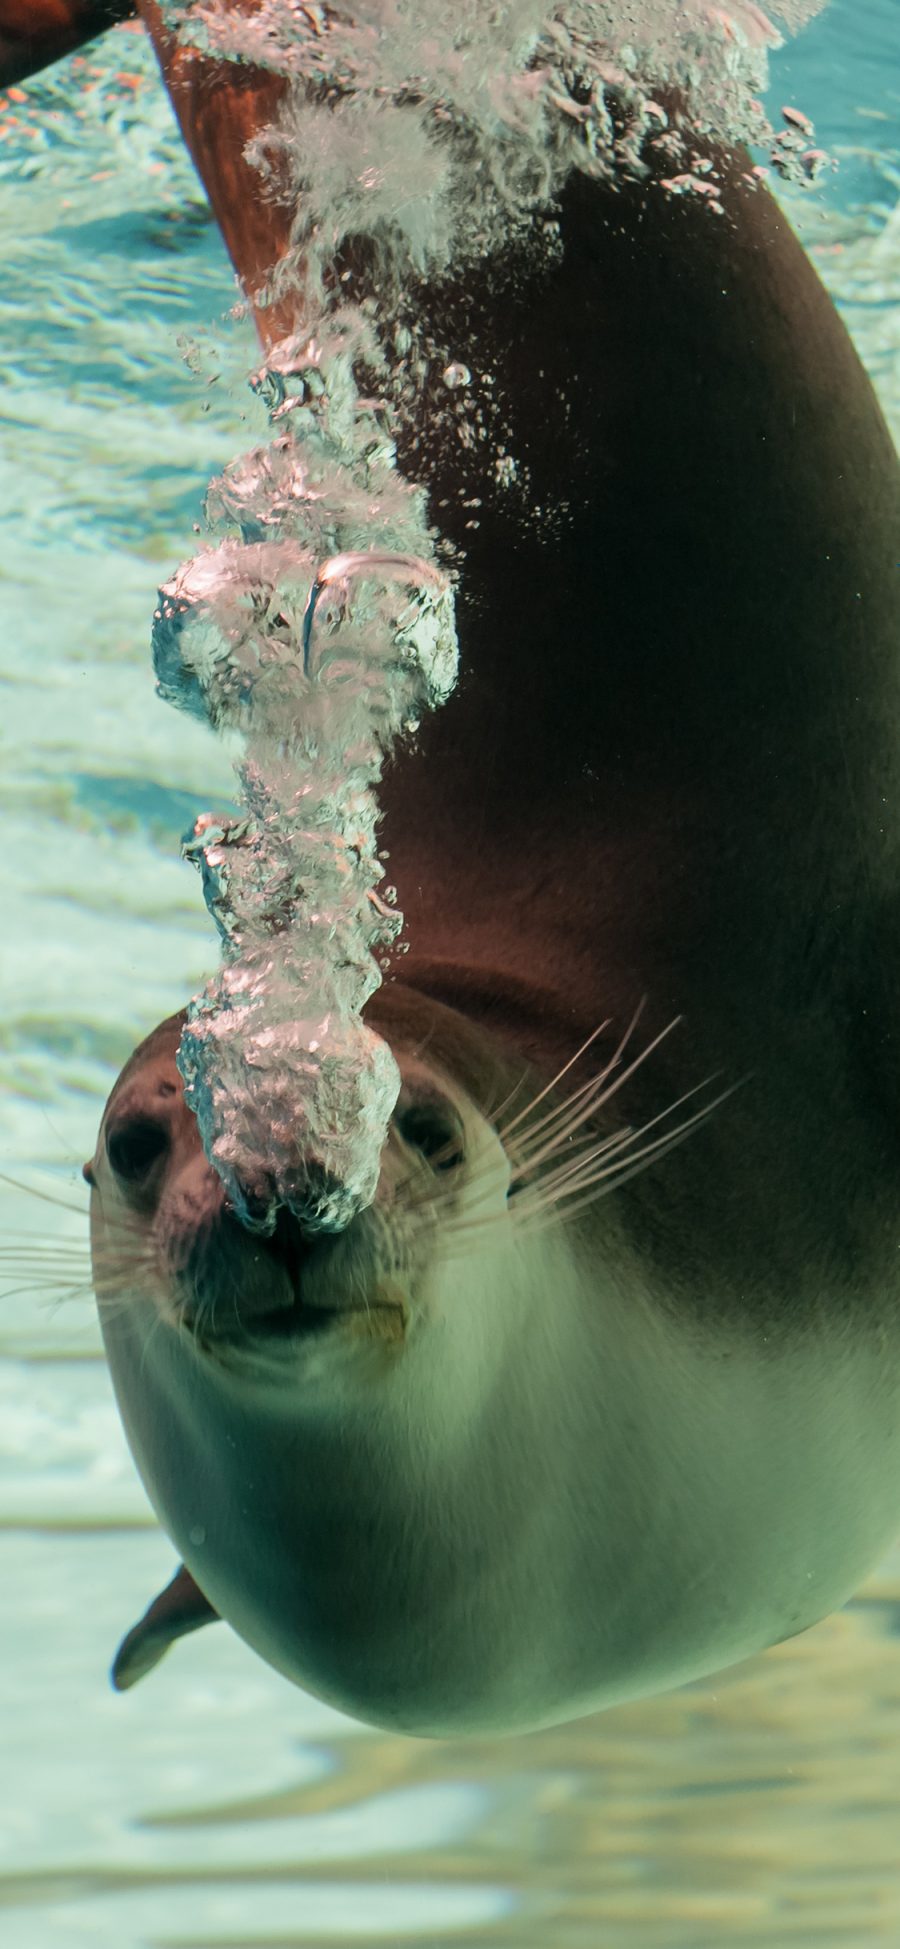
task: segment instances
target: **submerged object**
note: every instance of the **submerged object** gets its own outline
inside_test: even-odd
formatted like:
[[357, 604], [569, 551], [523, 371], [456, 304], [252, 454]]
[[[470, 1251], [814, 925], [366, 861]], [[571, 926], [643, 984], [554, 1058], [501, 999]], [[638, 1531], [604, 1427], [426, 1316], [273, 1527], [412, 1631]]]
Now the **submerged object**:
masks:
[[[462, 676], [449, 701], [384, 768], [383, 830], [413, 947], [362, 1011], [401, 1069], [373, 1201], [336, 1233], [316, 1232], [282, 1206], [268, 1236], [241, 1222], [203, 1153], [174, 1062], [182, 1022], [163, 1024], [123, 1073], [108, 1105], [91, 1173], [94, 1274], [111, 1370], [132, 1453], [185, 1569], [122, 1648], [116, 1677], [127, 1684], [182, 1632], [217, 1612], [285, 1676], [364, 1719], [421, 1734], [506, 1731], [550, 1723], [702, 1675], [804, 1628], [850, 1595], [894, 1535], [900, 1470], [900, 1301], [896, 1256], [896, 784], [898, 466], [870, 384], [800, 245], [740, 154], [707, 145], [724, 213], [661, 189], [662, 154], [642, 181], [570, 180], [553, 206], [554, 248], [541, 228], [460, 275], [409, 283], [395, 325], [439, 346], [397, 452], [460, 558], [456, 609]], [[452, 361], [470, 372], [486, 438], [460, 439], [473, 403], [443, 379]]]

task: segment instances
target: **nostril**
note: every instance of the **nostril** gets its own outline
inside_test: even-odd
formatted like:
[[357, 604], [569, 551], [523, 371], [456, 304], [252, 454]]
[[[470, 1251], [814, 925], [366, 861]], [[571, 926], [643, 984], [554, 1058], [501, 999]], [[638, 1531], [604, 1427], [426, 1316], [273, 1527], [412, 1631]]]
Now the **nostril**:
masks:
[[230, 1191], [230, 1202], [236, 1218], [246, 1230], [271, 1237], [281, 1222], [281, 1214], [285, 1211], [285, 1222], [298, 1225], [304, 1235], [312, 1236], [343, 1230], [348, 1221], [342, 1214], [343, 1190], [342, 1181], [314, 1158], [298, 1159], [293, 1182], [278, 1188], [273, 1181], [255, 1186], [235, 1181]]
[[271, 1236], [278, 1209], [277, 1199], [273, 1188], [262, 1181], [253, 1186], [234, 1178], [229, 1184], [226, 1194], [226, 1207], [241, 1230], [260, 1238], [267, 1238]]
[[451, 1105], [442, 1100], [412, 1103], [399, 1109], [395, 1121], [401, 1136], [406, 1143], [420, 1152], [432, 1169], [438, 1172], [447, 1172], [457, 1169], [464, 1162], [464, 1134], [462, 1121]]
[[302, 1232], [311, 1239], [345, 1230], [348, 1220], [344, 1191], [341, 1180], [317, 1159], [306, 1158], [303, 1167], [303, 1179], [296, 1196], [291, 1199], [291, 1207]]
[[166, 1125], [152, 1119], [135, 1117], [129, 1119], [109, 1130], [106, 1139], [107, 1157], [115, 1176], [124, 1183], [134, 1185], [141, 1183], [168, 1148], [169, 1139]]

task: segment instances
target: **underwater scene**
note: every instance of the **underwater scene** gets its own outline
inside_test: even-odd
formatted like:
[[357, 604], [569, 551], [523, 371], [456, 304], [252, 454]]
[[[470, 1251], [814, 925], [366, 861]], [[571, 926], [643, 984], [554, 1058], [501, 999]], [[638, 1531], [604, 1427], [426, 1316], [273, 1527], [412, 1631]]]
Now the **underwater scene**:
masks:
[[[471, 1430], [504, 1389], [531, 1386], [491, 1341], [493, 1201], [517, 1214], [513, 1258], [529, 1304], [542, 1253], [561, 1304], [572, 1264], [545, 1244], [551, 1206], [588, 1225], [600, 1179], [626, 1212], [613, 1249], [663, 1251], [645, 1211], [656, 1159], [688, 1156], [743, 1080], [673, 1056], [665, 1104], [644, 1081], [672, 1024], [636, 986], [612, 1025], [547, 1035], [555, 1081], [600, 1038], [561, 1108], [542, 1090], [524, 1110], [503, 1037], [484, 1117], [450, 1087], [441, 1013], [409, 1054], [390, 993], [406, 969], [441, 1004], [435, 956], [492, 966], [491, 856], [505, 847], [517, 925], [508, 1007], [532, 1056], [529, 995], [557, 856], [530, 855], [500, 773], [530, 708], [510, 687], [509, 722], [477, 746], [486, 796], [452, 803], [445, 886], [418, 886], [418, 832], [383, 845], [380, 790], [403, 825], [391, 753], [479, 694], [467, 687], [466, 553], [488, 585], [499, 534], [534, 578], [510, 603], [510, 644], [547, 617], [542, 698], [567, 685], [566, 637], [582, 570], [541, 480], [570, 434], [549, 369], [528, 464], [463, 339], [483, 326], [452, 306], [446, 343], [434, 325], [452, 278], [475, 289], [484, 260], [539, 240], [551, 270], [564, 249], [547, 211], [575, 173], [589, 185], [636, 173], [648, 142], [668, 193], [721, 225], [715, 140], [751, 144], [740, 170], [776, 196], [845, 324], [900, 445], [900, 58], [894, 0], [729, 0], [577, 0], [422, 6], [170, 3], [164, 21], [234, 74], [254, 63], [307, 112], [254, 150], [262, 209], [301, 206], [271, 285], [255, 284], [192, 162], [145, 26], [129, 18], [0, 94], [2, 557], [0, 561], [0, 1938], [7, 1949], [255, 1948], [374, 1943], [538, 1949], [720, 1949], [720, 1945], [862, 1949], [899, 1940], [900, 1544], [858, 1549], [866, 1577], [849, 1601], [759, 1625], [756, 1656], [726, 1619], [705, 1658], [681, 1643], [647, 1644], [647, 1681], [631, 1682], [626, 1613], [605, 1684], [587, 1682], [566, 1639], [567, 1682], [522, 1653], [514, 1615], [557, 1576], [553, 1522], [520, 1529], [534, 1562], [485, 1613], [498, 1667], [477, 1708], [455, 1693], [465, 1661], [448, 1645], [445, 1711], [419, 1645], [376, 1682], [357, 1652], [293, 1655], [218, 1565], [163, 1634], [123, 1641], [185, 1557], [201, 1582], [207, 1538], [189, 1486], [228, 1481], [211, 1389], [183, 1413], [166, 1360], [167, 1318], [128, 1342], [120, 1261], [149, 1305], [157, 1272], [142, 1244], [160, 1129], [143, 1105], [98, 1129], [114, 1083], [141, 1038], [196, 999], [166, 1047], [160, 1097], [183, 1087], [204, 1139], [180, 1223], [214, 1182], [246, 1259], [246, 1298], [205, 1297], [220, 1264], [177, 1241], [196, 1373], [217, 1338], [225, 1401], [248, 1394], [265, 1422], [278, 1349], [303, 1329], [304, 1386], [316, 1393], [336, 1312], [351, 1350], [335, 1384], [337, 1431], [354, 1423], [356, 1337], [375, 1377], [405, 1334], [423, 1247], [383, 1236], [408, 1183], [422, 1230], [447, 1228], [446, 1255], [420, 1276], [439, 1319], [467, 1278], [479, 1303], [464, 1330], [448, 1324], [438, 1374], [470, 1371], [478, 1415], [438, 1386], [422, 1408], [415, 1369], [391, 1397], [413, 1456], [434, 1435], [488, 1503]], [[232, 1528], [261, 1592], [267, 1575], [250, 1448], [226, 1432], [248, 1500]], [[352, 1628], [374, 1629], [384, 1534], [361, 1523]], [[537, 732], [520, 762], [534, 800], [556, 810], [565, 768]], [[548, 1397], [547, 1450], [566, 1446], [551, 1374], [564, 1349], [551, 1324], [533, 1352]], [[770, 1496], [781, 1495], [781, 1426], [794, 1398], [772, 1382]], [[705, 1353], [693, 1340], [660, 1370], [705, 1393]], [[745, 1565], [748, 1608], [766, 1572], [737, 1530], [721, 1547]], [[825, 1481], [832, 1395], [822, 1390], [809, 1413]], [[719, 1465], [711, 1458], [686, 1551], [699, 1551]], [[680, 1598], [687, 1622], [719, 1600], [693, 1571]], [[333, 1519], [312, 1480], [308, 1533], [329, 1549]], [[560, 931], [577, 1020], [578, 917]], [[314, 1458], [340, 1457], [338, 1436], [312, 1409]], [[701, 134], [690, 154], [672, 138], [682, 95]], [[109, 1226], [97, 1159], [112, 1170], [125, 1215]], [[360, 1468], [377, 1474], [380, 1407], [372, 1409]], [[616, 1078], [637, 1076], [634, 1120], [619, 1122]], [[697, 763], [708, 726], [699, 694], [684, 767]], [[432, 747], [467, 777], [452, 729]], [[506, 1690], [506, 1615], [522, 1678]], [[479, 1034], [497, 1008], [466, 988]], [[437, 1523], [429, 1478], [410, 1510]], [[289, 1445], [285, 1473], [306, 1476], [304, 1447]], [[454, 1186], [482, 1158], [475, 1199]], [[485, 638], [506, 624], [484, 595]], [[577, 749], [578, 697], [560, 718]], [[876, 1382], [892, 1355], [877, 1325]], [[804, 685], [785, 650], [783, 692]], [[203, 1629], [212, 1602], [236, 1625]], [[364, 1267], [382, 1251], [373, 1298]]]

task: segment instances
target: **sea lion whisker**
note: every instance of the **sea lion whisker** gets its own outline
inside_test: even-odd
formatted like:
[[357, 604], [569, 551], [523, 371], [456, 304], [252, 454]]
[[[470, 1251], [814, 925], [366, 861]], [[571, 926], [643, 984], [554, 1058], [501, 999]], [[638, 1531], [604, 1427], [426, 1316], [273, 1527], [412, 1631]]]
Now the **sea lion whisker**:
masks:
[[467, 1223], [463, 1218], [458, 1225], [450, 1224], [443, 1235], [441, 1245], [441, 1262], [447, 1264], [459, 1259], [464, 1261], [470, 1257], [473, 1249], [480, 1248], [484, 1240], [500, 1226], [502, 1213], [485, 1215]]
[[[697, 1124], [705, 1120], [719, 1103], [732, 1093], [735, 1086], [731, 1085], [717, 1097], [686, 1119], [673, 1130], [665, 1132], [650, 1144], [646, 1144], [639, 1150], [630, 1150], [630, 1155], [624, 1160], [617, 1159], [603, 1165], [601, 1175], [618, 1183], [622, 1168], [629, 1171], [633, 1162], [653, 1155], [659, 1146], [667, 1146], [671, 1138], [680, 1137]], [[636, 1144], [665, 1117], [670, 1116], [687, 1101], [715, 1079], [712, 1075], [674, 1101], [667, 1110], [659, 1113], [634, 1132], [630, 1142]], [[577, 1170], [571, 1176], [579, 1175]]]
[[619, 1146], [619, 1154], [611, 1159], [602, 1150], [584, 1155], [570, 1167], [561, 1169], [538, 1181], [519, 1202], [516, 1215], [520, 1217], [527, 1216], [531, 1210], [546, 1206], [549, 1210], [566, 1198], [587, 1188], [603, 1185], [611, 1188], [620, 1181], [622, 1172], [629, 1170], [635, 1161], [653, 1155], [656, 1145], [667, 1143], [677, 1132], [669, 1132], [637, 1151], [632, 1147], [641, 1133], [632, 1132], [627, 1145]]
[[[11, 1297], [23, 1290], [64, 1292], [75, 1289], [76, 1279], [90, 1292], [90, 1259], [86, 1241], [38, 1240], [30, 1233], [23, 1231], [11, 1242], [0, 1245], [0, 1297]], [[8, 1284], [8, 1280], [15, 1280], [15, 1287]]]
[[[411, 1185], [413, 1190], [413, 1197], [407, 1201], [407, 1208], [428, 1206], [437, 1203], [443, 1203], [453, 1198], [456, 1194], [457, 1171], [448, 1169], [441, 1175], [441, 1166], [438, 1164], [438, 1173], [428, 1182], [417, 1174], [412, 1174], [405, 1182]], [[445, 1162], [448, 1166], [453, 1153], [448, 1150]], [[470, 1174], [467, 1180], [469, 1184], [476, 1182], [476, 1178]]]
[[522, 1192], [534, 1193], [551, 1191], [555, 1185], [602, 1157], [608, 1169], [613, 1159], [633, 1142], [638, 1134], [632, 1126], [624, 1126], [599, 1142], [593, 1142], [589, 1132], [576, 1139], [574, 1151], [554, 1165], [553, 1155], [537, 1175], [527, 1169], [511, 1183], [510, 1190], [515, 1193], [520, 1204]]
[[[514, 1223], [524, 1225], [541, 1212], [553, 1212], [562, 1201], [585, 1191], [589, 1194], [577, 1207], [566, 1204], [565, 1217], [569, 1217], [596, 1198], [616, 1189], [683, 1140], [693, 1128], [706, 1120], [741, 1084], [731, 1084], [715, 1098], [676, 1127], [621, 1161], [595, 1172], [578, 1169], [563, 1175], [564, 1181], [542, 1179], [530, 1195], [522, 1198], [514, 1215]], [[637, 1131], [634, 1138], [638, 1140], [644, 1131]]]
[[[12, 1245], [0, 1245], [0, 1266], [7, 1260], [17, 1263], [28, 1261], [41, 1264], [62, 1263], [70, 1263], [72, 1255], [63, 1248], [49, 1242], [45, 1246]], [[82, 1252], [86, 1259], [88, 1255], [86, 1243], [73, 1242], [73, 1252]]]
[[96, 1195], [99, 1207], [103, 1210], [105, 1229], [108, 1235], [115, 1243], [121, 1244], [136, 1238], [141, 1244], [143, 1250], [146, 1246], [146, 1224], [141, 1214], [127, 1209], [123, 1210], [111, 1209], [99, 1191]]
[[[566, 1117], [574, 1105], [588, 1096], [594, 1096], [600, 1091], [606, 1079], [619, 1060], [623, 1044], [599, 1072], [590, 1076], [568, 1096], [556, 1104], [534, 1123], [527, 1124], [523, 1133], [512, 1141], [521, 1150], [542, 1136], [558, 1122]], [[506, 1144], [511, 1126], [501, 1133], [502, 1139]], [[542, 1091], [533, 1101], [538, 1103], [547, 1091]], [[559, 1080], [558, 1076], [547, 1088], [555, 1088]], [[602, 1023], [595, 1033], [600, 1034], [607, 1025]]]
[[122, 1298], [122, 1277], [126, 1280], [125, 1291], [133, 1292], [136, 1286], [144, 1287], [154, 1276], [154, 1261], [148, 1258], [143, 1261], [136, 1259], [126, 1266], [123, 1262], [120, 1272], [96, 1268], [94, 1274], [94, 1288], [100, 1306], [108, 1308], [113, 1299], [127, 1306], [128, 1301]]
[[522, 1151], [523, 1166], [531, 1172], [558, 1153], [562, 1145], [570, 1139], [576, 1131], [597, 1114], [632, 1077], [677, 1025], [681, 1017], [674, 1017], [610, 1084], [606, 1085], [609, 1066], [595, 1080], [595, 1089], [577, 1111], [535, 1152]]
[[99, 1318], [102, 1326], [109, 1322], [114, 1322], [127, 1315], [131, 1297], [115, 1292], [108, 1285], [98, 1291], [94, 1288]]
[[[684, 1120], [671, 1135], [679, 1137], [708, 1119], [724, 1103], [745, 1086], [749, 1078], [748, 1074], [729, 1083], [689, 1118]], [[636, 1139], [640, 1138], [660, 1121], [663, 1115], [669, 1114], [716, 1081], [721, 1074], [721, 1070], [716, 1070], [675, 1100], [667, 1112], [660, 1113], [645, 1124], [636, 1132]], [[666, 1135], [660, 1142], [669, 1140]]]
[[[570, 1134], [602, 1106], [605, 1082], [609, 1072], [606, 1068], [596, 1076], [590, 1078], [537, 1124], [520, 1135], [511, 1147], [524, 1164], [533, 1164], [542, 1145], [551, 1154], [555, 1144], [565, 1142]], [[580, 1108], [585, 1114], [578, 1114]]]
[[[608, 1085], [607, 1080], [613, 1070], [617, 1068], [626, 1047], [631, 1038], [644, 1002], [641, 1002], [617, 1050], [601, 1071], [582, 1085], [571, 1097], [561, 1104], [543, 1120], [537, 1131], [556, 1122], [559, 1126], [555, 1138], [565, 1138], [601, 1108], [635, 1072], [660, 1043], [678, 1024], [680, 1017], [673, 1018], [643, 1050]], [[576, 1104], [582, 1105], [577, 1115], [567, 1122]], [[524, 1142], [526, 1146], [533, 1132], [527, 1131]], [[528, 1159], [532, 1165], [537, 1161], [532, 1153]]]
[[[588, 1129], [603, 1100], [601, 1096], [575, 1118], [541, 1148], [532, 1154], [525, 1152], [517, 1155], [513, 1171], [513, 1182], [532, 1177], [537, 1172], [553, 1163], [554, 1159], [568, 1155], [570, 1145], [593, 1144], [597, 1139], [596, 1130]], [[602, 1141], [605, 1145], [614, 1146], [632, 1135], [632, 1125], [624, 1125], [609, 1133]]]
[[0, 1182], [4, 1183], [27, 1196], [46, 1203], [83, 1218], [87, 1216], [87, 1209], [84, 1204], [74, 1204], [22, 1182], [7, 1173], [0, 1171]]
[[77, 1298], [90, 1299], [93, 1291], [90, 1279], [77, 1283], [60, 1283], [53, 1279], [24, 1279], [12, 1286], [0, 1285], [0, 1300], [5, 1301], [22, 1296], [36, 1296], [43, 1295], [54, 1300], [65, 1301]]
[[[91, 1300], [94, 1296], [93, 1284], [90, 1277], [83, 1280], [66, 1282], [58, 1286], [49, 1281], [45, 1289], [52, 1298], [62, 1304], [67, 1304], [71, 1301]], [[41, 1289], [36, 1287], [36, 1291]]]
[[[459, 1195], [456, 1173], [450, 1174], [442, 1179], [424, 1181], [418, 1174], [411, 1174], [394, 1189], [397, 1201], [408, 1215], [430, 1213], [440, 1222], [452, 1222]], [[487, 1160], [482, 1160], [474, 1171], [469, 1172], [466, 1179], [466, 1204], [496, 1196], [496, 1168]], [[407, 1187], [412, 1187], [412, 1196], [401, 1196]]]
[[[153, 1241], [133, 1232], [128, 1232], [125, 1237], [126, 1251], [122, 1240], [105, 1240], [102, 1253], [96, 1251], [93, 1256], [93, 1267], [95, 1282], [101, 1286], [107, 1277], [114, 1277], [120, 1285], [123, 1271], [129, 1274], [139, 1271], [153, 1271], [157, 1256]], [[110, 1250], [111, 1242], [115, 1250]]]
[[[69, 1235], [62, 1232], [45, 1237], [26, 1226], [3, 1226], [2, 1239], [14, 1241], [20, 1240], [26, 1245], [32, 1245], [37, 1249], [50, 1250], [62, 1247], [70, 1240], [74, 1244], [88, 1250], [89, 1244], [86, 1232], [82, 1229]], [[0, 1241], [0, 1255], [5, 1248]]]
[[[528, 1234], [545, 1231], [554, 1223], [569, 1220], [616, 1190], [631, 1178], [647, 1170], [656, 1159], [681, 1141], [682, 1132], [672, 1132], [669, 1138], [661, 1139], [614, 1175], [602, 1172], [597, 1180], [586, 1184], [573, 1184], [543, 1199], [535, 1199], [513, 1214], [515, 1230]], [[575, 1203], [567, 1202], [571, 1199], [578, 1199]]]
[[121, 1244], [115, 1254], [114, 1261], [111, 1257], [109, 1263], [114, 1263], [117, 1271], [133, 1272], [142, 1268], [152, 1267], [157, 1260], [154, 1251], [130, 1234], [127, 1243], [127, 1252]]
[[146, 1249], [146, 1240], [139, 1226], [130, 1216], [128, 1222], [114, 1223], [108, 1229], [111, 1242], [115, 1243], [121, 1250], [126, 1250], [136, 1243], [142, 1251]]
[[[544, 1085], [527, 1106], [498, 1133], [505, 1145], [513, 1130], [555, 1089], [562, 1079], [599, 1036], [609, 1025], [609, 1017], [595, 1029], [548, 1083]], [[613, 1066], [624, 1049], [645, 1004], [645, 998], [642, 998], [617, 1048], [606, 1067], [604, 1074]]]
[[25, 1291], [51, 1293], [68, 1296], [83, 1293], [90, 1294], [93, 1289], [90, 1275], [80, 1278], [65, 1270], [51, 1271], [40, 1270], [20, 1265], [0, 1279], [0, 1300], [7, 1300]]
[[[690, 1128], [689, 1123], [685, 1128], [671, 1133], [638, 1155], [614, 1175], [603, 1175], [600, 1182], [585, 1189], [576, 1185], [561, 1193], [559, 1199], [548, 1200], [545, 1207], [539, 1203], [517, 1215], [514, 1222], [527, 1234], [543, 1231], [553, 1222], [561, 1199], [578, 1198], [576, 1203], [566, 1203], [564, 1211], [560, 1215], [567, 1223], [580, 1212], [589, 1208], [605, 1196], [617, 1190], [629, 1180], [642, 1174], [656, 1161], [670, 1150], [678, 1147]], [[578, 1197], [579, 1190], [584, 1194]]]
[[106, 1317], [115, 1319], [124, 1315], [127, 1311], [128, 1299], [119, 1292], [114, 1291], [108, 1286], [100, 1285], [95, 1281], [94, 1292], [101, 1324]]
[[428, 1158], [429, 1176], [424, 1178], [421, 1169], [412, 1169], [403, 1177], [397, 1180], [393, 1187], [394, 1201], [408, 1211], [420, 1210], [454, 1196], [454, 1174], [448, 1173], [445, 1179], [433, 1182], [433, 1174], [438, 1173], [453, 1160], [459, 1149], [459, 1141], [452, 1139]]
[[488, 1232], [504, 1229], [508, 1222], [508, 1214], [505, 1205], [497, 1205], [493, 1208], [474, 1213], [466, 1209], [454, 1211], [443, 1218], [440, 1229], [439, 1249], [442, 1254], [447, 1240], [464, 1241], [475, 1235], [481, 1236]]
[[684, 1092], [671, 1103], [636, 1129], [625, 1127], [615, 1135], [602, 1140], [586, 1151], [582, 1150], [569, 1161], [562, 1162], [555, 1171], [544, 1173], [539, 1180], [540, 1190], [548, 1190], [562, 1184], [569, 1178], [584, 1172], [585, 1167], [602, 1157], [605, 1171], [610, 1169], [610, 1158], [641, 1139], [659, 1123], [672, 1115], [716, 1079], [711, 1075]]
[[[123, 1277], [131, 1281], [152, 1273], [157, 1262], [155, 1254], [142, 1252], [132, 1243], [127, 1254], [120, 1250], [108, 1262], [108, 1270], [96, 1264], [94, 1270], [96, 1279], [102, 1284], [105, 1280], [115, 1278], [121, 1281]], [[115, 1272], [111, 1269], [115, 1265]]]
[[[524, 1070], [517, 1080], [501, 1099], [495, 1100], [491, 1096], [483, 1105], [484, 1114], [499, 1132], [503, 1114], [514, 1102], [528, 1083], [528, 1072]], [[526, 1106], [525, 1115], [533, 1103]]]

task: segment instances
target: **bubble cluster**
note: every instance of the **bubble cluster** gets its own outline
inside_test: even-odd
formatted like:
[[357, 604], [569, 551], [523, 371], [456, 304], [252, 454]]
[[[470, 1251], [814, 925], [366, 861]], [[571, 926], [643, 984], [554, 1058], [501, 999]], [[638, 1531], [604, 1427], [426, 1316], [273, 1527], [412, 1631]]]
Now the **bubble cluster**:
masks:
[[[464, 447], [491, 439], [493, 478], [501, 491], [527, 493], [528, 481], [504, 443], [483, 375], [474, 374], [452, 345], [427, 342], [405, 297], [418, 280], [455, 274], [519, 238], [553, 252], [552, 202], [570, 174], [645, 173], [651, 156], [664, 193], [703, 197], [719, 211], [717, 184], [698, 137], [760, 138], [767, 125], [757, 96], [779, 28], [749, 0], [717, 6], [698, 0], [457, 0], [452, 10], [428, 0], [267, 0], [245, 13], [216, 0], [168, 0], [165, 18], [189, 45], [218, 58], [252, 62], [290, 80], [277, 125], [258, 132], [246, 152], [261, 180], [292, 191], [291, 245], [271, 275], [263, 305], [295, 295], [305, 329], [271, 348], [252, 382], [271, 419], [271, 441], [234, 461], [208, 489], [206, 514], [213, 541], [162, 586], [154, 628], [154, 660], [161, 695], [239, 741], [240, 816], [201, 819], [185, 842], [222, 941], [223, 968], [192, 1006], [178, 1060], [207, 1151], [246, 1223], [270, 1229], [284, 1203], [311, 1229], [340, 1229], [374, 1196], [384, 1135], [400, 1081], [391, 1053], [360, 1017], [402, 928], [402, 913], [379, 889], [375, 794], [386, 751], [451, 693], [457, 668], [452, 586], [427, 519], [425, 490], [397, 471], [397, 437], [413, 424], [426, 377], [440, 381], [442, 429]], [[792, 124], [779, 137], [779, 156], [810, 152], [810, 133]], [[791, 27], [816, 10], [817, 0], [783, 0], [776, 12]], [[465, 503], [477, 528], [478, 495]]]
[[[154, 623], [154, 662], [161, 696], [240, 739], [240, 817], [226, 821], [201, 818], [185, 842], [222, 941], [223, 967], [191, 1009], [178, 1060], [207, 1150], [244, 1222], [270, 1230], [279, 1204], [287, 1204], [310, 1229], [338, 1229], [374, 1196], [380, 1152], [400, 1081], [390, 1049], [361, 1022], [361, 1009], [381, 978], [376, 953], [395, 942], [403, 917], [379, 892], [375, 787], [392, 740], [448, 695], [456, 678], [456, 643], [451, 586], [432, 559], [421, 496], [395, 473], [388, 448], [347, 447], [319, 424], [317, 439], [301, 441], [293, 429], [230, 467], [209, 489], [208, 516], [231, 533], [186, 564], [162, 587]], [[269, 390], [275, 416], [300, 384], [303, 364], [296, 348], [281, 346], [255, 383]]]
[[[767, 82], [767, 54], [818, 12], [826, 0], [774, 0], [768, 14], [751, 0], [562, 0], [459, 0], [449, 9], [429, 0], [349, 0], [347, 5], [305, 4], [305, 0], [264, 0], [250, 13], [237, 13], [221, 0], [167, 0], [166, 17], [188, 43], [224, 59], [245, 60], [286, 77], [293, 83], [288, 111], [255, 145], [258, 167], [294, 186], [296, 248], [334, 251], [348, 234], [388, 238], [395, 267], [433, 276], [491, 249], [551, 201], [572, 169], [591, 175], [643, 170], [647, 141], [677, 143], [680, 172], [690, 171], [692, 134], [763, 143], [774, 138], [759, 98]], [[678, 131], [672, 128], [669, 103], [679, 102]]]

